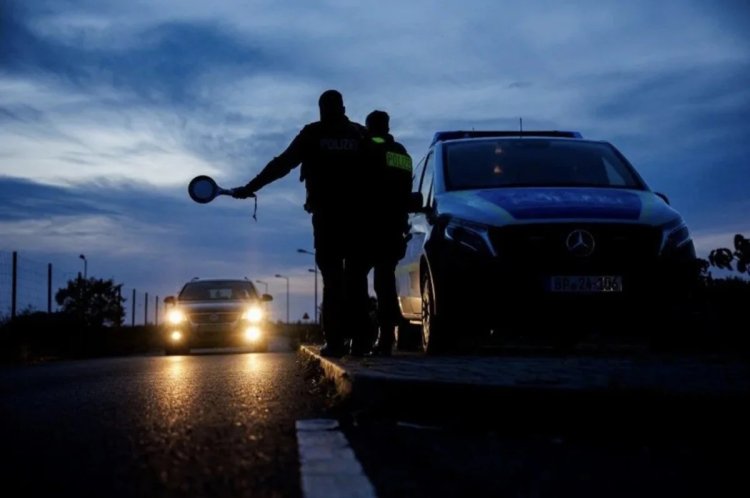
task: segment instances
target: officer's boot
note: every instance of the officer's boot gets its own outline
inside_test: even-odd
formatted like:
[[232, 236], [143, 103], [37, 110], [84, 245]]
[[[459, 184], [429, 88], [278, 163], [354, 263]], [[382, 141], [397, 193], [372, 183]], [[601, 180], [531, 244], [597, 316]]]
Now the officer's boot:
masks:
[[380, 327], [380, 335], [377, 344], [374, 349], [373, 354], [379, 356], [389, 356], [391, 355], [395, 337], [395, 325], [386, 325]]

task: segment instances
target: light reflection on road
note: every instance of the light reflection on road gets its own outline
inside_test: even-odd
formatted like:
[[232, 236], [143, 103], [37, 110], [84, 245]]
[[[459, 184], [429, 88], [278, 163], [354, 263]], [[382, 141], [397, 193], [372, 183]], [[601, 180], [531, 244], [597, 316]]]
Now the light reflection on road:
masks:
[[173, 357], [167, 358], [168, 364], [168, 376], [172, 382], [178, 382], [185, 374], [185, 365], [184, 367], [185, 358], [180, 356]]
[[[275, 380], [279, 363], [277, 353], [257, 353], [234, 349], [196, 350], [191, 355], [163, 357], [155, 366], [152, 398], [162, 419], [156, 423], [171, 432], [180, 426], [189, 427], [207, 413], [212, 412], [212, 403], [216, 403], [217, 391], [216, 378], [221, 378], [224, 386], [220, 389], [231, 394], [221, 400], [225, 405], [224, 413], [231, 413], [234, 420], [225, 421], [230, 424], [249, 416], [262, 420], [269, 411], [265, 403], [274, 403], [278, 398], [278, 386]], [[271, 351], [290, 351], [287, 342], [278, 340], [271, 344]]]

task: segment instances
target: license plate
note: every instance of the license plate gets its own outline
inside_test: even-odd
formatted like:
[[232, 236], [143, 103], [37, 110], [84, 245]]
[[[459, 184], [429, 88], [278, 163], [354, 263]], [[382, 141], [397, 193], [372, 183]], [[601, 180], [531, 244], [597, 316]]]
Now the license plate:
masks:
[[561, 293], [611, 293], [622, 292], [622, 276], [551, 276], [549, 282], [549, 291]]

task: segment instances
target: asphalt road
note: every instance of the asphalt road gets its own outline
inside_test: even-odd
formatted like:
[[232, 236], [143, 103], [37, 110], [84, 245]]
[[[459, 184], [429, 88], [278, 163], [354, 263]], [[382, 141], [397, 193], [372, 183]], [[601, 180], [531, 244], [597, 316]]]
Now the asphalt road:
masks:
[[[721, 411], [711, 406], [664, 411], [665, 406], [631, 406], [626, 410], [606, 410], [595, 400], [582, 404], [557, 405], [554, 409], [528, 405], [511, 407], [492, 406], [445, 410], [403, 411], [396, 407], [331, 404], [325, 384], [318, 383], [290, 347], [278, 343], [270, 353], [208, 352], [176, 357], [153, 356], [99, 359], [0, 368], [0, 493], [4, 496], [85, 496], [296, 497], [302, 495], [296, 420], [335, 417], [379, 498], [467, 496], [552, 497], [746, 496], [749, 488], [746, 478], [748, 434], [746, 412]], [[315, 448], [335, 456], [339, 449]]]
[[202, 354], [168, 357], [162, 356], [113, 358], [0, 368], [0, 487], [2, 496], [254, 496], [300, 496], [295, 420], [318, 416], [320, 398], [311, 393], [295, 353], [278, 347], [283, 352]]

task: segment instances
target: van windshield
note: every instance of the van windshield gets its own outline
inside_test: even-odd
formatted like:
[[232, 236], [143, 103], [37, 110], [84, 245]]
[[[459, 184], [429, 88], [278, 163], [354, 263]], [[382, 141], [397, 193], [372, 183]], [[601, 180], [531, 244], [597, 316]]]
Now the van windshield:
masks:
[[521, 139], [501, 139], [471, 140], [445, 144], [445, 163], [446, 183], [449, 190], [457, 190], [525, 186], [583, 186], [645, 189], [644, 185], [623, 157], [610, 144], [576, 140], [534, 139], [525, 138]]

